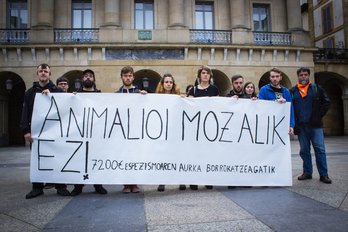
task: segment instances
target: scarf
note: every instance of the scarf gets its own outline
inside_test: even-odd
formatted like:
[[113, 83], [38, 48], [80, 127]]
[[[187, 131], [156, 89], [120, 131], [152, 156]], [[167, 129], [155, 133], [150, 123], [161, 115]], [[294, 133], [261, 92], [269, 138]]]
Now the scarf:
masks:
[[299, 90], [299, 92], [302, 98], [305, 98], [303, 97], [307, 96], [308, 89], [311, 84], [311, 82], [308, 82], [308, 83], [304, 85], [299, 83], [298, 82], [297, 86]]

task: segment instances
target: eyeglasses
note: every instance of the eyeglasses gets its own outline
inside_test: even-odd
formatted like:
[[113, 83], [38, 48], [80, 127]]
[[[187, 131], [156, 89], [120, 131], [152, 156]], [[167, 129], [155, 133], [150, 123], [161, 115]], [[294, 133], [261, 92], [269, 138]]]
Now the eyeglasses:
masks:
[[67, 85], [69, 84], [65, 82], [62, 82], [58, 83], [58, 85]]

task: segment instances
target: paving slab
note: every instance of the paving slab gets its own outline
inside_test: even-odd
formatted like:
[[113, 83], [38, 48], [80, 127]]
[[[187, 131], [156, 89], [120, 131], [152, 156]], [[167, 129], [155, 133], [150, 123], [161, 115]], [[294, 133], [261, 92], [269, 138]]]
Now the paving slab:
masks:
[[112, 189], [117, 191], [110, 192], [110, 188], [106, 187], [109, 191], [109, 194], [105, 195], [95, 194], [92, 186], [85, 186], [82, 194], [73, 198], [59, 213], [59, 214], [46, 225], [43, 231], [82, 231], [86, 232], [91, 231], [95, 232], [114, 231], [146, 231], [146, 225], [144, 209], [144, 198], [143, 193], [138, 193], [122, 194], [121, 192], [122, 186], [112, 186]]
[[233, 201], [253, 215], [258, 219], [275, 231], [347, 231], [348, 225], [348, 213], [330, 206], [293, 192], [289, 191], [284, 188], [275, 188], [254, 188], [247, 190], [224, 191], [224, 194]]

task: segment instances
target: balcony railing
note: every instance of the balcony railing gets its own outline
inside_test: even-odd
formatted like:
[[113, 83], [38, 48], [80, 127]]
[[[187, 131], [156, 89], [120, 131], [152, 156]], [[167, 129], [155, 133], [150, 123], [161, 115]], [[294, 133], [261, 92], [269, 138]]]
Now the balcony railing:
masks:
[[313, 53], [314, 62], [315, 61], [323, 61], [342, 62], [347, 63], [348, 61], [348, 49], [340, 48], [321, 48]]
[[283, 33], [265, 32], [253, 32], [254, 39], [254, 43], [257, 45], [261, 45], [280, 46], [287, 46], [291, 45], [291, 33]]
[[30, 29], [0, 29], [0, 43], [7, 43], [11, 44], [16, 43], [27, 43], [29, 40], [29, 35]]
[[232, 41], [231, 36], [232, 38], [232, 33], [231, 31], [217, 30], [203, 30], [191, 29], [190, 32], [190, 41], [193, 43], [212, 44], [231, 44]]
[[99, 41], [99, 29], [90, 28], [78, 29], [63, 29], [57, 28], [59, 29], [54, 29], [54, 41], [57, 43], [94, 43]]

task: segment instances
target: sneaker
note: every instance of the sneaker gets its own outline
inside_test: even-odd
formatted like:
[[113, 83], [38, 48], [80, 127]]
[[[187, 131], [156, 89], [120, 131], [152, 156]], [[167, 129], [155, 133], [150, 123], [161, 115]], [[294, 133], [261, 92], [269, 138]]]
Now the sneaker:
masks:
[[131, 186], [127, 185], [125, 185], [122, 191], [124, 193], [130, 193], [131, 191]]
[[211, 185], [206, 185], [206, 187], [205, 185], [206, 189], [213, 189], [213, 186]]
[[198, 185], [190, 185], [190, 189], [193, 190], [198, 190]]
[[82, 187], [73, 187], [75, 188], [71, 191], [70, 195], [72, 196], [76, 196], [81, 194], [82, 192]]
[[69, 191], [65, 188], [61, 188], [57, 189], [57, 194], [61, 196], [70, 196], [71, 195]]
[[33, 189], [27, 194], [26, 194], [25, 198], [28, 199], [34, 198], [43, 194], [44, 193], [42, 189], [39, 189], [35, 188]]
[[140, 191], [139, 187], [136, 185], [132, 185], [131, 188], [131, 192], [134, 193], [139, 193]]
[[186, 190], [186, 185], [179, 185], [179, 190]]
[[165, 191], [165, 185], [159, 185], [157, 189], [157, 191], [161, 192]]
[[95, 186], [95, 192], [99, 194], [107, 194], [107, 190], [102, 186], [101, 185], [99, 186]]
[[307, 173], [304, 173], [300, 176], [298, 176], [298, 180], [302, 181], [303, 180], [312, 179], [312, 175]]
[[320, 181], [327, 184], [331, 184], [332, 182], [332, 180], [327, 176], [320, 176]]

